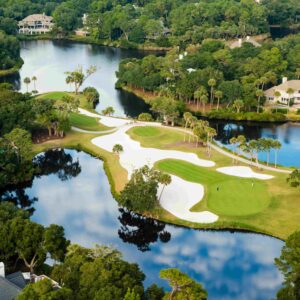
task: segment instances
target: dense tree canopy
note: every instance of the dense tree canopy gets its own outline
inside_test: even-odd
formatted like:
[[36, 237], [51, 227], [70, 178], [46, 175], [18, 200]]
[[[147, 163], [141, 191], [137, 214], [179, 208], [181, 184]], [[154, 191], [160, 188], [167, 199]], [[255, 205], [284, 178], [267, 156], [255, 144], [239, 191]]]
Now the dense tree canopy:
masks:
[[10, 32], [13, 29], [9, 28], [10, 24], [5, 24], [5, 22], [4, 18], [0, 19], [0, 70], [6, 70], [12, 68], [17, 65], [21, 65], [22, 64], [22, 60], [20, 57], [20, 46], [18, 41], [16, 37], [9, 35], [6, 34], [3, 30]]
[[[188, 104], [195, 103], [200, 111], [200, 104], [205, 112], [205, 104], [209, 103], [210, 108], [214, 105], [225, 108], [229, 108], [233, 111], [261, 111], [265, 100], [263, 91], [270, 87], [280, 83], [283, 77], [294, 79], [298, 78], [298, 71], [300, 67], [300, 50], [299, 46], [300, 35], [295, 35], [273, 42], [264, 43], [261, 47], [256, 47], [249, 43], [243, 43], [242, 47], [231, 49], [223, 42], [209, 39], [203, 41], [201, 45], [187, 47], [185, 50], [180, 51], [176, 49], [169, 51], [165, 57], [148, 56], [142, 59], [126, 59], [121, 62], [117, 73], [118, 81], [116, 86], [121, 87], [125, 85], [133, 89], [147, 91], [160, 96], [155, 101], [151, 102], [153, 110], [166, 117], [165, 111], [173, 111], [172, 107], [176, 107], [170, 99], [183, 100]], [[179, 107], [176, 111], [180, 113]], [[176, 101], [178, 106], [180, 101]]]

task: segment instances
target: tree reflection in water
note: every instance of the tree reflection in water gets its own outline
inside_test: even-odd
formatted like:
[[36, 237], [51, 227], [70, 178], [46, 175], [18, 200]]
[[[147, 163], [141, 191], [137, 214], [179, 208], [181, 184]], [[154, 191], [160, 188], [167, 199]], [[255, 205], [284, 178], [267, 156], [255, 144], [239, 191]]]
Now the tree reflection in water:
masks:
[[53, 149], [38, 155], [34, 158], [33, 163], [37, 170], [37, 175], [38, 177], [52, 174], [56, 174], [61, 181], [65, 181], [77, 176], [81, 171], [81, 167], [78, 160], [74, 161], [72, 155], [65, 152], [64, 149]]
[[38, 155], [33, 159], [33, 163], [36, 169], [36, 175], [32, 180], [22, 184], [15, 186], [11, 186], [4, 190], [0, 190], [0, 201], [8, 201], [13, 203], [17, 206], [28, 211], [32, 215], [35, 209], [33, 207], [34, 202], [38, 201], [38, 197], [31, 197], [26, 193], [26, 189], [32, 187], [32, 184], [35, 177], [42, 177], [40, 176], [55, 174], [61, 181], [65, 181], [75, 177], [81, 172], [81, 167], [78, 160], [74, 161], [72, 155], [65, 152], [64, 149], [55, 149], [44, 152]]
[[143, 252], [151, 250], [149, 245], [158, 241], [159, 240], [164, 243], [169, 242], [171, 238], [171, 234], [167, 231], [165, 231], [165, 224], [156, 220], [144, 217], [136, 214], [128, 210], [123, 208], [118, 208], [121, 214], [118, 218], [121, 224], [121, 228], [117, 231], [119, 236], [124, 242], [136, 245], [139, 250]]

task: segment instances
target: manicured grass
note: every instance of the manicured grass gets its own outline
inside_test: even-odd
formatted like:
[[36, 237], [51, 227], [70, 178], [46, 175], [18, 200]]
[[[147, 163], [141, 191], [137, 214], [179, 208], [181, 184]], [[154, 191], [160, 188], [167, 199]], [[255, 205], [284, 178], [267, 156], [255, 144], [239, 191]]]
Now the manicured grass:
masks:
[[70, 96], [78, 99], [80, 103], [80, 107], [89, 111], [94, 112], [96, 112], [95, 111], [92, 106], [92, 104], [88, 102], [85, 96], [81, 93], [80, 92], [77, 96], [76, 94], [72, 92], [58, 91], [53, 91], [55, 92], [50, 92], [42, 94], [36, 96], [37, 99], [48, 99], [59, 100], [63, 98], [65, 96]]
[[154, 137], [159, 136], [161, 132], [160, 132], [159, 128], [158, 128], [151, 126], [146, 126], [144, 127], [134, 127], [132, 130], [133, 134], [134, 134], [141, 137]]
[[99, 123], [99, 118], [90, 117], [88, 116], [76, 113], [71, 113], [70, 116], [70, 121], [71, 125], [77, 127], [81, 129], [93, 131], [97, 131], [106, 130], [110, 128], [103, 125], [104, 124]]
[[[145, 212], [145, 215], [151, 215], [163, 221], [179, 225], [202, 229], [229, 229], [250, 230], [275, 236], [284, 239], [296, 230], [300, 230], [300, 189], [290, 188], [286, 181], [287, 175], [273, 172], [265, 172], [275, 177], [273, 179], [264, 181], [255, 180], [254, 190], [256, 198], [252, 197], [249, 185], [252, 180], [229, 176], [216, 172], [215, 168], [232, 165], [231, 159], [213, 150], [211, 158], [217, 165], [211, 168], [206, 168], [199, 174], [198, 166], [188, 165], [188, 172], [184, 163], [180, 176], [186, 176], [185, 180], [206, 180], [204, 184], [206, 191], [205, 198], [193, 207], [193, 211], [211, 210], [216, 212], [220, 217], [218, 221], [212, 224], [202, 224], [185, 221], [177, 218], [161, 208], [154, 212]], [[117, 200], [117, 195], [124, 187], [128, 180], [128, 172], [122, 168], [116, 155], [99, 148], [91, 143], [91, 139], [98, 135], [77, 133], [72, 131], [63, 139], [49, 141], [42, 144], [34, 145], [34, 149], [36, 153], [57, 147], [69, 148], [82, 150], [104, 160], [105, 169], [111, 184], [112, 191]], [[142, 146], [196, 153], [200, 158], [209, 159], [204, 147], [196, 147], [195, 143], [183, 142], [185, 134], [166, 127], [161, 127], [155, 129], [155, 135], [141, 136], [141, 133], [133, 128], [127, 132], [134, 139], [140, 142]], [[245, 215], [246, 207], [251, 208], [253, 213]], [[223, 193], [228, 196], [218, 196], [216, 188], [219, 184], [219, 194]], [[251, 207], [244, 199], [252, 199]], [[166, 167], [171, 168], [171, 164], [168, 159]], [[180, 169], [176, 163], [174, 172]], [[253, 168], [257, 173], [262, 171]], [[159, 135], [156, 134], [159, 129]]]
[[[205, 188], [205, 197], [208, 209], [220, 216], [245, 216], [255, 214], [267, 208], [270, 203], [270, 198], [267, 190], [267, 186], [263, 181], [241, 178], [230, 176], [217, 172], [210, 168], [201, 167], [184, 161], [169, 159], [161, 161], [156, 164], [156, 167], [163, 171], [180, 177], [185, 180], [202, 184]], [[199, 207], [202, 205], [197, 205], [193, 210], [197, 211]]]
[[[157, 217], [162, 220], [195, 228], [210, 228], [221, 229], [225, 228], [250, 230], [269, 234], [284, 239], [296, 230], [300, 230], [300, 193], [299, 189], [290, 187], [286, 181], [288, 175], [280, 173], [260, 170], [252, 166], [255, 172], [269, 174], [275, 177], [270, 180], [262, 181], [255, 180], [255, 186], [257, 199], [252, 200], [261, 203], [261, 208], [258, 204], [253, 206], [260, 212], [247, 215], [239, 215], [241, 209], [234, 211], [235, 215], [228, 215], [233, 212], [232, 207], [227, 209], [228, 201], [227, 197], [216, 197], [216, 184], [221, 185], [223, 179], [219, 173], [214, 170], [220, 167], [233, 165], [232, 159], [217, 152], [212, 150], [212, 157], [208, 158], [204, 147], [196, 147], [194, 143], [184, 142], [184, 133], [172, 129], [167, 127], [159, 127], [160, 134], [153, 136], [143, 136], [138, 132], [131, 128], [127, 133], [133, 139], [140, 142], [143, 147], [149, 147], [195, 153], [201, 158], [213, 160], [217, 166], [208, 169], [213, 173], [205, 172], [204, 180], [211, 181], [209, 185], [205, 183], [206, 194], [203, 200], [193, 207], [193, 211], [214, 210], [220, 217], [219, 221], [208, 225], [192, 223], [178, 219], [162, 209]], [[226, 187], [221, 186], [221, 190], [228, 195], [237, 194], [236, 198], [245, 199], [249, 196], [248, 190], [239, 182], [244, 182], [247, 188], [247, 181], [237, 177], [233, 177], [229, 176], [232, 180], [227, 179]], [[245, 203], [240, 204], [230, 200], [236, 208]], [[187, 175], [192, 172], [193, 168], [189, 168]], [[197, 177], [193, 180], [203, 180], [203, 178]], [[235, 189], [238, 184], [240, 189]], [[223, 205], [222, 212], [219, 211]], [[246, 164], [238, 163], [242, 166]], [[208, 178], [209, 174], [213, 178]]]

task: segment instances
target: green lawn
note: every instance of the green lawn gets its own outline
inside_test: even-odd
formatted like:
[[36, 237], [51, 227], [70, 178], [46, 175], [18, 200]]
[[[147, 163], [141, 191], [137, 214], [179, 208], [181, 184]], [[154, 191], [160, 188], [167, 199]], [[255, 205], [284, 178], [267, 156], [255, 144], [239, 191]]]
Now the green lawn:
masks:
[[[183, 161], [171, 159], [161, 161], [156, 164], [156, 167], [165, 172], [175, 175], [184, 179], [185, 180], [202, 184], [205, 188], [205, 198], [208, 209], [220, 216], [245, 216], [259, 213], [268, 207], [270, 203], [270, 198], [267, 190], [267, 186], [264, 181], [233, 177], [218, 172], [213, 169], [202, 167]], [[193, 208], [193, 211], [197, 211], [201, 210], [205, 204], [202, 201]]]
[[104, 124], [99, 123], [99, 118], [90, 117], [88, 116], [76, 113], [71, 113], [70, 116], [70, 121], [71, 125], [77, 127], [81, 129], [93, 131], [97, 131], [106, 130], [110, 128], [103, 125]]
[[[143, 147], [147, 147], [172, 150], [177, 150], [185, 152], [191, 152], [197, 154], [199, 158], [213, 160], [217, 166], [210, 168], [203, 168], [186, 163], [180, 163], [168, 160], [157, 163], [157, 166], [164, 170], [177, 175], [185, 179], [203, 184], [205, 188], [205, 198], [193, 207], [194, 211], [211, 210], [220, 216], [219, 221], [211, 225], [197, 224], [180, 220], [162, 209], [158, 217], [165, 221], [196, 228], [229, 228], [244, 229], [267, 233], [281, 238], [285, 238], [296, 230], [300, 230], [300, 190], [296, 188], [291, 188], [286, 182], [287, 174], [259, 170], [253, 166], [254, 171], [260, 173], [274, 175], [273, 179], [264, 181], [256, 180], [252, 189], [252, 179], [244, 179], [219, 173], [215, 170], [221, 167], [233, 165], [232, 159], [213, 150], [210, 159], [207, 155], [205, 147], [200, 146], [196, 148], [196, 144], [188, 141], [187, 135], [182, 132], [176, 131], [167, 127], [156, 127], [154, 130], [147, 127], [132, 128], [126, 132], [133, 139], [140, 142]], [[219, 185], [219, 191], [216, 190]], [[241, 166], [246, 164], [240, 163]]]
[[160, 135], [161, 134], [160, 129], [152, 126], [147, 126], [145, 127], [134, 127], [133, 130], [132, 130], [135, 135], [143, 137], [156, 137]]
[[76, 97], [80, 101], [80, 105], [78, 105], [82, 108], [92, 112], [95, 112], [91, 103], [88, 102], [85, 96], [81, 93], [77, 94], [79, 95], [74, 95], [76, 94], [72, 92], [58, 91], [53, 91], [55, 92], [50, 92], [42, 94], [36, 96], [37, 99], [48, 99], [59, 100], [63, 98], [65, 96], [70, 96], [75, 98]]

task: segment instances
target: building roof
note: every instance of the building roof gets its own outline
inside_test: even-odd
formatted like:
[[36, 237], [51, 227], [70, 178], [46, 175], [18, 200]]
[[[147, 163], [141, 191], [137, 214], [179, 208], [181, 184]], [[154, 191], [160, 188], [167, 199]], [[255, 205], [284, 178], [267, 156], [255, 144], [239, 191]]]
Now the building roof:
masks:
[[260, 45], [254, 38], [247, 36], [247, 37], [243, 39], [241, 38], [231, 43], [229, 47], [232, 49], [236, 48], [241, 47], [243, 43], [250, 43], [254, 46], [257, 47], [261, 47], [261, 43]]
[[265, 91], [265, 95], [270, 96], [274, 96], [274, 92], [277, 91], [285, 91], [290, 88], [294, 89], [295, 91], [296, 92], [300, 90], [300, 80], [288, 80], [290, 81], [285, 81], [285, 82], [277, 86], [275, 86]]
[[21, 292], [21, 288], [20, 288], [16, 285], [5, 278], [4, 278], [0, 276], [0, 290], [1, 300], [10, 300], [15, 299], [20, 292]]
[[23, 274], [21, 271], [20, 271], [13, 273], [6, 276], [5, 278], [16, 285], [17, 286], [22, 289], [27, 285], [25, 284], [27, 284]]
[[21, 21], [23, 22], [27, 22], [42, 21], [51, 22], [53, 19], [53, 17], [45, 15], [46, 14], [32, 14], [34, 15], [30, 15], [26, 17]]

